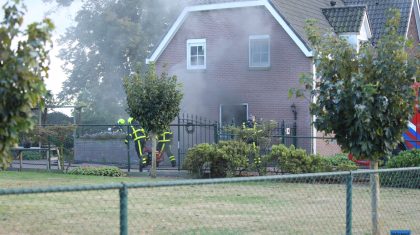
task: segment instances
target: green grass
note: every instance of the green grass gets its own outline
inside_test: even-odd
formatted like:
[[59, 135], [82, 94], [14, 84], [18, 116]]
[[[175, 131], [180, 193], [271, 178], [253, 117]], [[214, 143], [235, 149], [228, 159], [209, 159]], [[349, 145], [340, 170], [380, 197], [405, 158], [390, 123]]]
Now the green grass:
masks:
[[149, 177], [109, 177], [93, 176], [73, 175], [61, 173], [35, 172], [28, 172], [6, 171], [0, 171], [0, 188], [9, 188], [32, 187], [59, 186], [62, 185], [76, 185], [99, 184], [113, 183], [126, 182], [149, 182], [167, 180], [173, 180], [170, 178], [158, 178], [154, 180]]
[[[345, 234], [345, 185], [308, 183], [263, 182], [261, 183], [239, 183], [231, 184], [129, 189], [128, 206], [129, 234]], [[119, 194], [117, 190], [97, 191], [0, 196], [0, 234], [118, 234], [119, 222]], [[381, 228], [383, 234], [388, 234], [390, 229], [411, 229], [413, 234], [420, 234], [420, 189], [382, 188], [380, 204]], [[68, 175], [48, 173], [18, 172], [0, 172], [0, 187], [59, 185], [95, 184], [99, 183], [151, 181], [149, 178], [118, 178]], [[369, 188], [367, 184], [356, 184], [353, 193], [353, 234], [370, 234], [370, 207]]]

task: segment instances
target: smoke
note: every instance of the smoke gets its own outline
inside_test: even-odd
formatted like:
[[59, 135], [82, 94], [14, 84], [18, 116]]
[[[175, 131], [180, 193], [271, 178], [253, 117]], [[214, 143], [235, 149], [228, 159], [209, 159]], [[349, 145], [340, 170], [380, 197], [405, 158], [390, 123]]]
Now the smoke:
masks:
[[[200, 115], [219, 122], [219, 111], [220, 105], [231, 105], [248, 104], [250, 100], [254, 99], [254, 87], [259, 85], [255, 77], [259, 72], [254, 73], [249, 71], [249, 36], [254, 34], [261, 35], [272, 35], [273, 27], [265, 22], [268, 12], [264, 8], [242, 8], [244, 9], [220, 10], [190, 13], [188, 17], [158, 61], [158, 65], [167, 64], [169, 74], [178, 76], [179, 81], [183, 84], [184, 97], [181, 108], [182, 112]], [[187, 70], [186, 59], [186, 40], [191, 39], [206, 38], [206, 70]]]

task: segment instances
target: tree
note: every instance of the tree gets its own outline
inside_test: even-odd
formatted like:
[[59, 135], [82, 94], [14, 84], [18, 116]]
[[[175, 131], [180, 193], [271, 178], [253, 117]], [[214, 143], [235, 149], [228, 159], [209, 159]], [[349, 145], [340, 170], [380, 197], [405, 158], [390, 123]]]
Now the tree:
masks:
[[[120, 117], [125, 115], [125, 95], [121, 78], [135, 72], [136, 63], [140, 62], [144, 65], [146, 57], [150, 55], [156, 43], [163, 34], [176, 12], [166, 6], [175, 5], [173, 1], [163, 0], [100, 0], [98, 1], [85, 1], [76, 16], [76, 25], [68, 29], [61, 39], [62, 48], [60, 56], [66, 63], [65, 68], [69, 77], [63, 84], [63, 90], [58, 97], [63, 101], [74, 102], [78, 105], [85, 105], [83, 119], [88, 123], [113, 123]], [[60, 0], [56, 2], [66, 5], [72, 2], [68, 0]]]
[[156, 142], [157, 134], [169, 129], [169, 125], [176, 117], [179, 113], [180, 109], [180, 105], [183, 95], [181, 91], [181, 85], [177, 81], [176, 76], [169, 76], [165, 73], [162, 73], [160, 77], [156, 74], [155, 66], [151, 65], [148, 71], [145, 75], [141, 75], [139, 71], [129, 76], [124, 79], [124, 86], [127, 97], [127, 111], [131, 117], [138, 121], [140, 125], [144, 128], [149, 135], [152, 141], [152, 169], [151, 176], [156, 178]]
[[[307, 32], [309, 39], [313, 46], [317, 80], [313, 81], [313, 75], [305, 76], [301, 79], [316, 101], [310, 105], [310, 113], [316, 117], [314, 124], [317, 129], [328, 134], [334, 134], [337, 141], [344, 151], [352, 153], [356, 158], [371, 160], [371, 168], [377, 169], [379, 158], [391, 152], [401, 140], [403, 132], [406, 128], [411, 114], [414, 100], [414, 92], [412, 86], [415, 76], [417, 59], [411, 60], [406, 50], [407, 43], [403, 36], [398, 34], [397, 30], [400, 19], [399, 12], [393, 10], [386, 25], [385, 33], [375, 46], [365, 43], [358, 52], [344, 40], [331, 34], [320, 36], [319, 30], [314, 27], [314, 22], [310, 22]], [[378, 174], [371, 174], [372, 196], [372, 214], [373, 234], [378, 234], [378, 216], [379, 181]], [[296, 95], [302, 95], [306, 92], [297, 90]]]
[[10, 162], [10, 148], [18, 142], [18, 136], [20, 132], [26, 132], [34, 126], [31, 120], [31, 109], [39, 105], [43, 97], [46, 93], [46, 89], [44, 83], [44, 79], [48, 77], [48, 49], [50, 45], [51, 32], [53, 28], [51, 20], [45, 19], [40, 23], [33, 23], [27, 26], [26, 30], [22, 29], [24, 10], [24, 5], [18, 0], [12, 0], [3, 5], [4, 17], [0, 24], [0, 95], [1, 99], [0, 106], [0, 165], [4, 168], [8, 166]]

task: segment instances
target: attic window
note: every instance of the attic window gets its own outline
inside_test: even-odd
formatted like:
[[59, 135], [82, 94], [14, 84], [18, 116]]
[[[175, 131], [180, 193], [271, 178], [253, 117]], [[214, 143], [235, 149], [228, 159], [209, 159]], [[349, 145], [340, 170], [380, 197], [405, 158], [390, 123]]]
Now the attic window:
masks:
[[270, 66], [270, 39], [269, 35], [251, 35], [249, 38], [249, 67], [252, 68], [266, 68]]
[[206, 69], [206, 39], [190, 39], [188, 40], [187, 41], [187, 69], [190, 70], [202, 69]]

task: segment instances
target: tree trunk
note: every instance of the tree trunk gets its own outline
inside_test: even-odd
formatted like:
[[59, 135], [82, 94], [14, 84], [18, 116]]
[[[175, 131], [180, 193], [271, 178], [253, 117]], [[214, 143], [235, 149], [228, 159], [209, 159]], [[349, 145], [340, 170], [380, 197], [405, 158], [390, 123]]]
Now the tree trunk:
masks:
[[[380, 235], [379, 216], [379, 197], [380, 191], [379, 178], [379, 174], [377, 173], [372, 173], [374, 174], [370, 174], [371, 198], [371, 210], [372, 230], [372, 234], [375, 235]], [[370, 166], [370, 167], [373, 171], [378, 169], [378, 161], [371, 161]]]
[[152, 178], [156, 178], [156, 167], [157, 169], [156, 160], [156, 134], [152, 132], [150, 135], [150, 137], [152, 141], [152, 163], [150, 175]]

